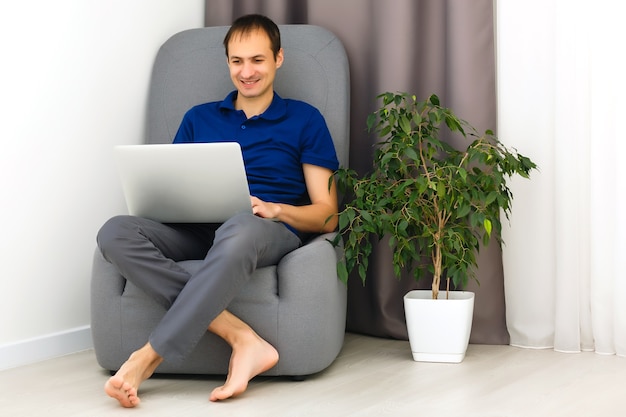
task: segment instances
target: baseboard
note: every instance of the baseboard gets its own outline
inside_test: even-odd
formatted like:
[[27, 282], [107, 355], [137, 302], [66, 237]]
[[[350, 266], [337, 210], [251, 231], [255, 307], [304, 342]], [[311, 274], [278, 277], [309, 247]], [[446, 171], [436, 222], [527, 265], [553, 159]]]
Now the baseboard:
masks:
[[90, 326], [84, 326], [57, 333], [47, 335], [10, 344], [0, 346], [0, 370], [4, 370], [34, 363], [53, 358], [93, 348]]

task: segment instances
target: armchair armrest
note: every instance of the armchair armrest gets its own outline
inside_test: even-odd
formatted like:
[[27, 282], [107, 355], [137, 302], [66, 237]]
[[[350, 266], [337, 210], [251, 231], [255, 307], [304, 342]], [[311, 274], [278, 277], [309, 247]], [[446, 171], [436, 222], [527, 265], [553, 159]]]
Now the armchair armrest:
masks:
[[[337, 277], [336, 266], [338, 258], [342, 254], [341, 247], [336, 248], [329, 242], [336, 234], [330, 233], [315, 237], [300, 248], [284, 256], [277, 268], [278, 282], [278, 294], [280, 299], [279, 324], [279, 340], [287, 339], [291, 341], [290, 352], [308, 351], [307, 346], [320, 346], [323, 351], [313, 353], [322, 357], [335, 357], [339, 352], [343, 344], [345, 329], [347, 298], [347, 287]], [[309, 374], [316, 371], [310, 369], [302, 356], [285, 357], [281, 355], [281, 364], [290, 368], [299, 366], [306, 370], [301, 374]], [[319, 363], [319, 359], [310, 355], [309, 360], [313, 363]], [[305, 328], [300, 323], [309, 323]], [[284, 335], [280, 332], [288, 332], [292, 334]], [[312, 315], [316, 317], [314, 321], [310, 319]]]

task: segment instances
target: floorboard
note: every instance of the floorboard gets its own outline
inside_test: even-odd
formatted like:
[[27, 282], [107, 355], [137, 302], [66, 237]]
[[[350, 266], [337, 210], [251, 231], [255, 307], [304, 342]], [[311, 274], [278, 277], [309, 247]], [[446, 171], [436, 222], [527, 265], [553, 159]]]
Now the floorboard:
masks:
[[626, 413], [623, 397], [626, 390], [626, 358], [589, 353], [569, 354], [504, 346], [470, 345], [466, 358], [459, 364], [418, 363], [412, 360], [407, 342], [347, 334], [344, 347], [338, 359], [328, 369], [301, 382], [285, 378], [257, 378], [252, 381], [247, 392], [238, 398], [219, 403], [208, 402], [208, 395], [213, 388], [223, 383], [223, 377], [154, 377], [144, 383], [139, 391], [143, 403], [135, 410], [123, 409], [104, 394], [102, 388], [109, 375], [97, 365], [93, 351], [86, 351], [36, 364], [0, 372], [0, 416], [134, 416], [226, 416], [247, 417], [351, 416], [504, 417], [541, 417], [578, 416], [625, 417]]

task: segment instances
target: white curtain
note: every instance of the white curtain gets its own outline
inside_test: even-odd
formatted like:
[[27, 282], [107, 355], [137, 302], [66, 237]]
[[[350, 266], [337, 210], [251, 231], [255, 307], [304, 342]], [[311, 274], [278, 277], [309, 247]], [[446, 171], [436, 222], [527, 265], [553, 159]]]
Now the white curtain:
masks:
[[512, 345], [539, 348], [550, 347], [563, 352], [594, 351], [598, 353], [626, 356], [626, 165], [626, 67], [624, 55], [626, 3], [619, 0], [536, 0], [520, 2], [497, 0], [498, 134], [503, 142], [532, 158], [541, 168], [528, 180], [513, 180], [514, 202], [510, 224], [504, 232], [504, 264], [507, 319]]

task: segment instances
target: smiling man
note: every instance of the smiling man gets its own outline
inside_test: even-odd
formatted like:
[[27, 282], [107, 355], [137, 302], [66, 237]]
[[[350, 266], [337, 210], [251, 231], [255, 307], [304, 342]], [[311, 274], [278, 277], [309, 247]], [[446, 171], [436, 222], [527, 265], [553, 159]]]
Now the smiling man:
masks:
[[283, 50], [280, 46], [279, 34], [263, 32], [258, 29], [253, 31], [249, 29], [237, 31], [235, 25], [225, 38], [224, 43], [231, 79], [238, 91], [237, 98], [235, 102], [236, 108], [245, 112], [248, 117], [261, 114], [268, 108], [272, 101], [274, 94], [273, 85], [277, 69], [282, 66], [284, 58]]
[[[268, 17], [247, 14], [234, 22], [224, 40], [229, 71], [235, 90], [222, 101], [197, 105], [186, 113], [174, 139], [174, 143], [236, 141], [241, 145], [251, 194], [252, 214], [238, 214], [222, 224], [164, 224], [133, 216], [116, 216], [105, 223], [98, 234], [98, 245], [103, 254], [123, 275], [165, 307], [167, 312], [144, 346], [132, 354], [105, 386], [105, 392], [125, 407], [134, 407], [140, 403], [138, 392], [140, 384], [152, 375], [163, 361], [175, 362], [184, 360], [207, 330], [223, 338], [232, 348], [228, 375], [224, 385], [213, 390], [209, 398], [214, 402], [244, 393], [251, 378], [275, 366], [279, 359], [279, 352], [247, 324], [227, 310], [229, 304], [246, 284], [257, 267], [276, 264], [284, 255], [299, 247], [309, 235], [336, 229], [336, 219], [325, 221], [337, 212], [337, 198], [334, 183], [328, 188], [329, 180], [338, 164], [330, 133], [320, 112], [304, 102], [282, 98], [274, 92], [274, 78], [284, 59], [278, 27]], [[184, 259], [204, 259], [203, 266], [193, 275], [177, 266], [176, 262]]]

